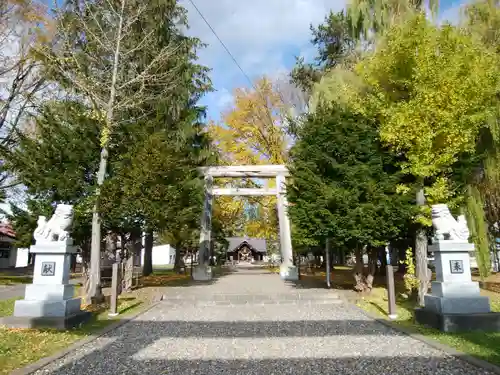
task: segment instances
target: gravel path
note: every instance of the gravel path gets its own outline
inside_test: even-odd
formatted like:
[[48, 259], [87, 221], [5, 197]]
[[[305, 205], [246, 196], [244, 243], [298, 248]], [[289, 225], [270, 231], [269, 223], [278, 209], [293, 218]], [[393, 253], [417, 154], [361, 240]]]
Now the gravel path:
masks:
[[0, 300], [6, 300], [18, 297], [20, 297], [24, 296], [25, 292], [25, 284], [17, 284], [15, 285], [0, 285]]
[[246, 375], [294, 374], [397, 375], [479, 375], [488, 373], [375, 322], [339, 299], [335, 293], [324, 289], [298, 289], [281, 281], [278, 276], [254, 270], [243, 270], [223, 277], [213, 283], [188, 287], [169, 288], [164, 300], [157, 306], [130, 322], [40, 370], [36, 374], [70, 375], [167, 374], [239, 374]]
[[[26, 284], [15, 284], [13, 285], [0, 285], [0, 300], [6, 300], [19, 297], [24, 297]], [[72, 284], [77, 284], [82, 280], [78, 279], [71, 279], [69, 282]]]

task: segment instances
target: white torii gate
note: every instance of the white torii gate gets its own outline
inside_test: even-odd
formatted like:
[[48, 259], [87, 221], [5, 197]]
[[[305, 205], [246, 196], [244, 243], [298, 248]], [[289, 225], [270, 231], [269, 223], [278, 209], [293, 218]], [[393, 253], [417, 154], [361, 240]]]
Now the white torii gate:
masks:
[[[290, 225], [287, 210], [286, 188], [285, 184], [286, 178], [289, 174], [285, 165], [256, 165], [254, 166], [226, 166], [206, 167], [200, 168], [200, 172], [204, 175], [205, 181], [205, 198], [201, 221], [200, 243], [198, 257], [199, 264], [193, 271], [193, 279], [203, 281], [209, 281], [212, 277], [211, 269], [209, 265], [209, 260], [211, 237], [211, 223], [213, 195], [246, 196], [266, 196], [275, 195], [277, 198], [277, 206], [279, 226], [280, 242], [280, 248], [283, 262], [280, 267], [280, 275], [283, 280], [298, 280], [298, 273], [296, 268], [293, 264], [293, 260]], [[276, 178], [276, 188], [219, 188], [213, 186], [213, 180], [217, 177], [233, 177]]]

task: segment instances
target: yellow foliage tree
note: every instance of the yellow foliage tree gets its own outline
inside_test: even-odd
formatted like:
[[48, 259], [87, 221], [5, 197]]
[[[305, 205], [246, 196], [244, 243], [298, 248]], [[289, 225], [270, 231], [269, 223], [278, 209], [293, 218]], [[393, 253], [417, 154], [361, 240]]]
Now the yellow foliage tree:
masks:
[[[278, 90], [270, 79], [265, 77], [256, 80], [252, 89], [241, 88], [234, 90], [234, 105], [222, 113], [222, 122], [212, 122], [209, 126], [209, 132], [222, 158], [222, 163], [228, 165], [285, 164], [287, 160], [287, 134], [285, 130], [286, 115], [292, 106], [286, 102], [284, 94]], [[274, 207], [276, 203], [275, 197], [263, 197], [243, 199], [230, 197], [220, 197], [215, 201], [214, 212], [233, 234], [245, 234], [251, 237], [274, 238], [277, 232]], [[260, 203], [258, 217], [243, 224], [242, 220], [244, 215], [245, 201], [252, 203]], [[221, 179], [220, 183], [225, 185], [238, 183], [238, 186], [255, 186], [261, 183], [247, 179], [240, 182]], [[271, 187], [276, 183], [272, 179], [264, 182], [266, 186]]]
[[266, 76], [256, 81], [253, 89], [239, 88], [234, 91], [234, 105], [222, 114], [222, 123], [210, 123], [210, 132], [218, 147], [224, 160], [229, 164], [246, 164], [250, 165], [261, 164], [284, 164], [287, 158], [286, 143], [286, 133], [283, 126], [284, 117], [283, 115], [286, 111], [286, 106], [280, 93], [275, 90], [272, 82]]

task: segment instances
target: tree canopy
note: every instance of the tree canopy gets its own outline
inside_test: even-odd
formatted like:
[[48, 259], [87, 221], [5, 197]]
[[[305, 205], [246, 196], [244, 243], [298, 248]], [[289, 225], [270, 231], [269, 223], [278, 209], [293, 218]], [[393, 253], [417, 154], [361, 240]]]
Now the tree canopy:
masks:
[[353, 113], [339, 106], [323, 108], [308, 117], [300, 131], [298, 140], [291, 150], [290, 168], [292, 181], [288, 189], [288, 197], [291, 205], [290, 213], [297, 230], [297, 236], [316, 243], [325, 238], [331, 238], [336, 245], [380, 246], [399, 236], [413, 214], [410, 198], [405, 194], [397, 193], [397, 187], [403, 180], [403, 175], [396, 165], [397, 159], [389, 150], [382, 145], [378, 137], [376, 121], [359, 114]]
[[[33, 51], [45, 80], [65, 94], [53, 100], [45, 102], [32, 117], [31, 126], [18, 131], [19, 141], [13, 151], [2, 148], [4, 167], [26, 186], [28, 195], [35, 201], [73, 204], [75, 208], [75, 239], [84, 252], [84, 259], [88, 259], [91, 240], [91, 221], [98, 218], [97, 248], [101, 247], [101, 239], [110, 233], [118, 234], [125, 242], [143, 231], [149, 233], [182, 227], [187, 231], [195, 232], [201, 207], [202, 182], [196, 167], [207, 164], [214, 155], [203, 121], [205, 109], [197, 102], [211, 87], [207, 68], [197, 63], [197, 50], [203, 46], [200, 40], [184, 35], [178, 25], [187, 25], [185, 10], [175, 1], [167, 0], [145, 4], [119, 1], [93, 2], [84, 4], [69, 2], [55, 13], [54, 34], [58, 41], [57, 49], [49, 43], [40, 43]], [[92, 276], [90, 296], [98, 294], [99, 277]], [[122, 16], [124, 24], [107, 17], [107, 13]], [[13, 217], [12, 222], [22, 231], [21, 221]], [[99, 269], [100, 255], [90, 270]], [[34, 218], [38, 213], [36, 209], [27, 207]], [[20, 219], [25, 214], [17, 211], [14, 216]], [[149, 273], [151, 264], [143, 268]], [[87, 37], [79, 40], [83, 32]]]

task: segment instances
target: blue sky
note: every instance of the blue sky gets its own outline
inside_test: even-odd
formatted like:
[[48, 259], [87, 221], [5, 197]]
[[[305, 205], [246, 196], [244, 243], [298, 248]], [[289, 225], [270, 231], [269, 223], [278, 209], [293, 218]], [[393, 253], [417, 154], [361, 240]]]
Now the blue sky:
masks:
[[[264, 75], [275, 76], [285, 74], [294, 66], [295, 56], [313, 57], [315, 52], [309, 42], [310, 38], [309, 24], [320, 24], [330, 9], [337, 11], [343, 8], [348, 0], [193, 0], [197, 6], [239, 63], [247, 75], [252, 79]], [[198, 14], [192, 7], [188, 0], [180, 0], [189, 11], [190, 33], [198, 37], [210, 45], [200, 53], [200, 62], [212, 69], [211, 75], [216, 91], [207, 95], [201, 103], [207, 105], [209, 118], [218, 119], [222, 110], [228, 108], [232, 102], [232, 89], [239, 87], [248, 87], [249, 83]], [[460, 6], [471, 0], [441, 0], [441, 19], [457, 20]], [[0, 207], [7, 208], [4, 204]]]
[[[192, 0], [217, 33], [248, 76], [252, 79], [264, 74], [274, 76], [285, 74], [294, 66], [295, 56], [313, 57], [314, 51], [309, 43], [310, 37], [309, 24], [318, 25], [331, 8], [336, 12], [345, 6], [346, 0], [196, 0]], [[207, 105], [209, 118], [218, 119], [221, 111], [232, 104], [232, 89], [249, 85], [249, 83], [188, 0], [181, 0], [189, 12], [190, 34], [195, 35], [210, 45], [200, 53], [200, 62], [212, 69], [211, 75], [216, 91], [207, 95], [203, 100], [203, 104]], [[440, 19], [457, 20], [460, 8], [468, 0], [441, 0], [440, 10]]]

